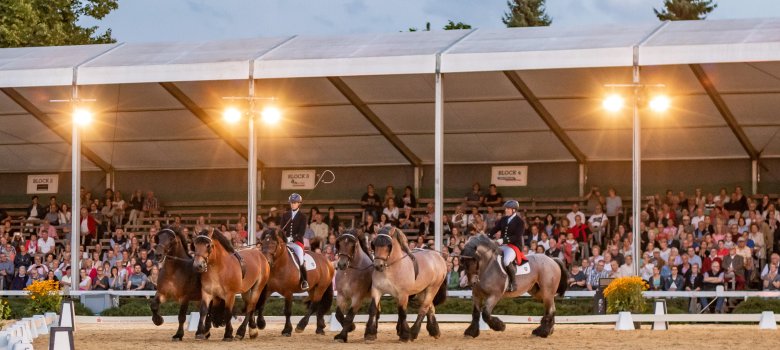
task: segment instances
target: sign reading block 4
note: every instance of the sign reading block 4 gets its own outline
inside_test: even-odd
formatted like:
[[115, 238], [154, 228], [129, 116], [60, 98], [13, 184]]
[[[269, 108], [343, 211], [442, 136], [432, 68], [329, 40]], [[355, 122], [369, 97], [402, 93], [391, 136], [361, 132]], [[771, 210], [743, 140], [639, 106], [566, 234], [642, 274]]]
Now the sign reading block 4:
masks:
[[315, 176], [316, 178], [315, 170], [283, 170], [281, 180], [281, 190], [288, 190], [313, 189], [315, 185]]
[[54, 193], [58, 193], [58, 182], [59, 174], [41, 174], [39, 175], [28, 175], [27, 186], [27, 194], [35, 194]]
[[523, 186], [527, 186], [527, 176], [528, 166], [493, 166], [492, 169], [491, 183], [492, 183], [499, 187]]

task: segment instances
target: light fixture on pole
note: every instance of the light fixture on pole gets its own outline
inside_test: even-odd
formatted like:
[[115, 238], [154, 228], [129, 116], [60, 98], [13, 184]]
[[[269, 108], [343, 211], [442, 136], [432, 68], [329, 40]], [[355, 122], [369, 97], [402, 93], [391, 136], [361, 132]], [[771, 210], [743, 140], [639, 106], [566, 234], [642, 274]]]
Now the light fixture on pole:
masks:
[[[631, 84], [609, 84], [605, 85], [611, 89], [620, 88], [629, 88], [633, 90], [633, 115], [632, 132], [633, 136], [632, 153], [632, 212], [633, 266], [633, 274], [640, 275], [641, 253], [640, 225], [641, 219], [641, 126], [640, 109], [647, 107], [658, 113], [664, 113], [671, 105], [671, 100], [664, 95], [656, 95], [647, 103], [647, 88], [665, 88], [664, 84], [641, 84], [639, 78], [639, 67], [635, 66], [633, 72], [633, 80]], [[610, 94], [605, 97], [602, 105], [607, 111], [615, 113], [621, 110], [623, 106], [623, 98], [615, 94]]]
[[[275, 101], [276, 98], [254, 97], [254, 79], [250, 79], [249, 96], [243, 97], [224, 97], [225, 100], [239, 100], [248, 102], [248, 107], [245, 113], [234, 107], [227, 108], [223, 113], [223, 118], [229, 123], [234, 124], [239, 122], [243, 114], [247, 114], [248, 124], [248, 146], [249, 150], [248, 161], [248, 185], [247, 242], [249, 246], [254, 246], [256, 242], [256, 236], [257, 194], [257, 179], [258, 175], [257, 164], [257, 150], [255, 132], [255, 128], [256, 118], [258, 114], [255, 109], [255, 100], [266, 100]], [[282, 114], [278, 108], [272, 105], [267, 105], [260, 114], [261, 119], [267, 124], [276, 124], [281, 120]]]

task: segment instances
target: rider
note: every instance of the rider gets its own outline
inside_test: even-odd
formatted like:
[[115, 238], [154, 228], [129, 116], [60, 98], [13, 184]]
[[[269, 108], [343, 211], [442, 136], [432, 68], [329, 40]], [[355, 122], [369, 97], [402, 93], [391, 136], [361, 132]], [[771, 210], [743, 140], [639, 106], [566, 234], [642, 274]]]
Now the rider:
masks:
[[517, 253], [520, 253], [522, 260], [526, 260], [522, 255], [525, 224], [517, 212], [519, 208], [519, 203], [515, 200], [509, 200], [504, 204], [505, 214], [490, 232], [492, 236], [500, 231], [502, 241], [501, 248], [503, 256], [503, 264], [506, 268], [509, 282], [507, 292], [515, 291], [516, 287], [515, 278], [517, 267], [516, 263]]
[[282, 229], [288, 241], [287, 246], [293, 250], [297, 257], [300, 264], [300, 271], [301, 289], [305, 291], [309, 289], [306, 270], [304, 264], [304, 245], [303, 241], [307, 223], [307, 219], [305, 214], [299, 210], [302, 202], [302, 195], [294, 193], [289, 196], [288, 201], [290, 205], [291, 211], [285, 213], [281, 222], [284, 223]]

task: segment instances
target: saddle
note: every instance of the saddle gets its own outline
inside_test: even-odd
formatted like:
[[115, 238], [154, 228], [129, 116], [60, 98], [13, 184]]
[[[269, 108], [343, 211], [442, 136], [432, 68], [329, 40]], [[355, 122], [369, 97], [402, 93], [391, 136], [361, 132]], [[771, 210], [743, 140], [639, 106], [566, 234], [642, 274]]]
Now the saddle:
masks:
[[516, 257], [516, 265], [519, 267], [528, 262], [528, 258], [525, 256], [520, 248], [510, 243], [505, 244], [515, 251]]
[[246, 266], [243, 258], [237, 251], [233, 253], [233, 255], [238, 261], [241, 267], [242, 279], [245, 278], [246, 272]]

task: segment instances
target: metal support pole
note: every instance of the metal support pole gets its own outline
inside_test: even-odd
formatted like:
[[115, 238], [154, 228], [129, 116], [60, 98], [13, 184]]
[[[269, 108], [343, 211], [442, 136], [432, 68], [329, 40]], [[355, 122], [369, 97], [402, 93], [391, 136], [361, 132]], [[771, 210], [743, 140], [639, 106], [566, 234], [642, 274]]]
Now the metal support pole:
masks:
[[443, 213], [443, 153], [444, 133], [443, 96], [442, 77], [437, 64], [437, 71], [435, 74], [435, 165], [434, 169], [435, 175], [435, 218], [433, 218], [435, 225], [435, 250], [440, 252], [442, 247], [443, 225], [442, 221]]
[[256, 120], [254, 106], [254, 78], [250, 74], [249, 87], [249, 109], [247, 114], [248, 118], [249, 147], [248, 172], [248, 211], [247, 216], [248, 230], [248, 243], [251, 247], [255, 245], [256, 237], [257, 193], [257, 177], [258, 173], [257, 166], [257, 151], [255, 133], [255, 126]]
[[633, 273], [638, 276], [640, 274], [641, 256], [641, 238], [640, 234], [641, 208], [641, 134], [640, 111], [640, 95], [641, 91], [640, 80], [640, 68], [636, 63], [633, 68], [634, 97], [633, 110], [633, 127], [632, 166], [633, 182], [632, 191], [633, 239], [634, 252], [633, 263]]
[[71, 238], [70, 242], [71, 248], [71, 258], [70, 267], [71, 282], [70, 291], [72, 292], [77, 291], [80, 282], [79, 277], [80, 242], [81, 226], [80, 210], [81, 206], [80, 200], [81, 174], [81, 150], [80, 127], [73, 118], [75, 114], [78, 95], [78, 91], [76, 83], [76, 73], [74, 68], [74, 77], [72, 91], [73, 105], [71, 118], [72, 124], [72, 166], [71, 173], [72, 177], [71, 230]]
[[585, 185], [587, 180], [586, 173], [586, 167], [585, 163], [579, 163], [579, 196], [580, 198], [584, 197], [585, 193]]
[[414, 168], [414, 182], [413, 193], [416, 199], [420, 197], [420, 191], [422, 172], [422, 167], [418, 166]]
[[753, 160], [751, 161], [752, 181], [752, 194], [755, 194], [754, 195], [758, 193], [759, 173], [758, 160]]

